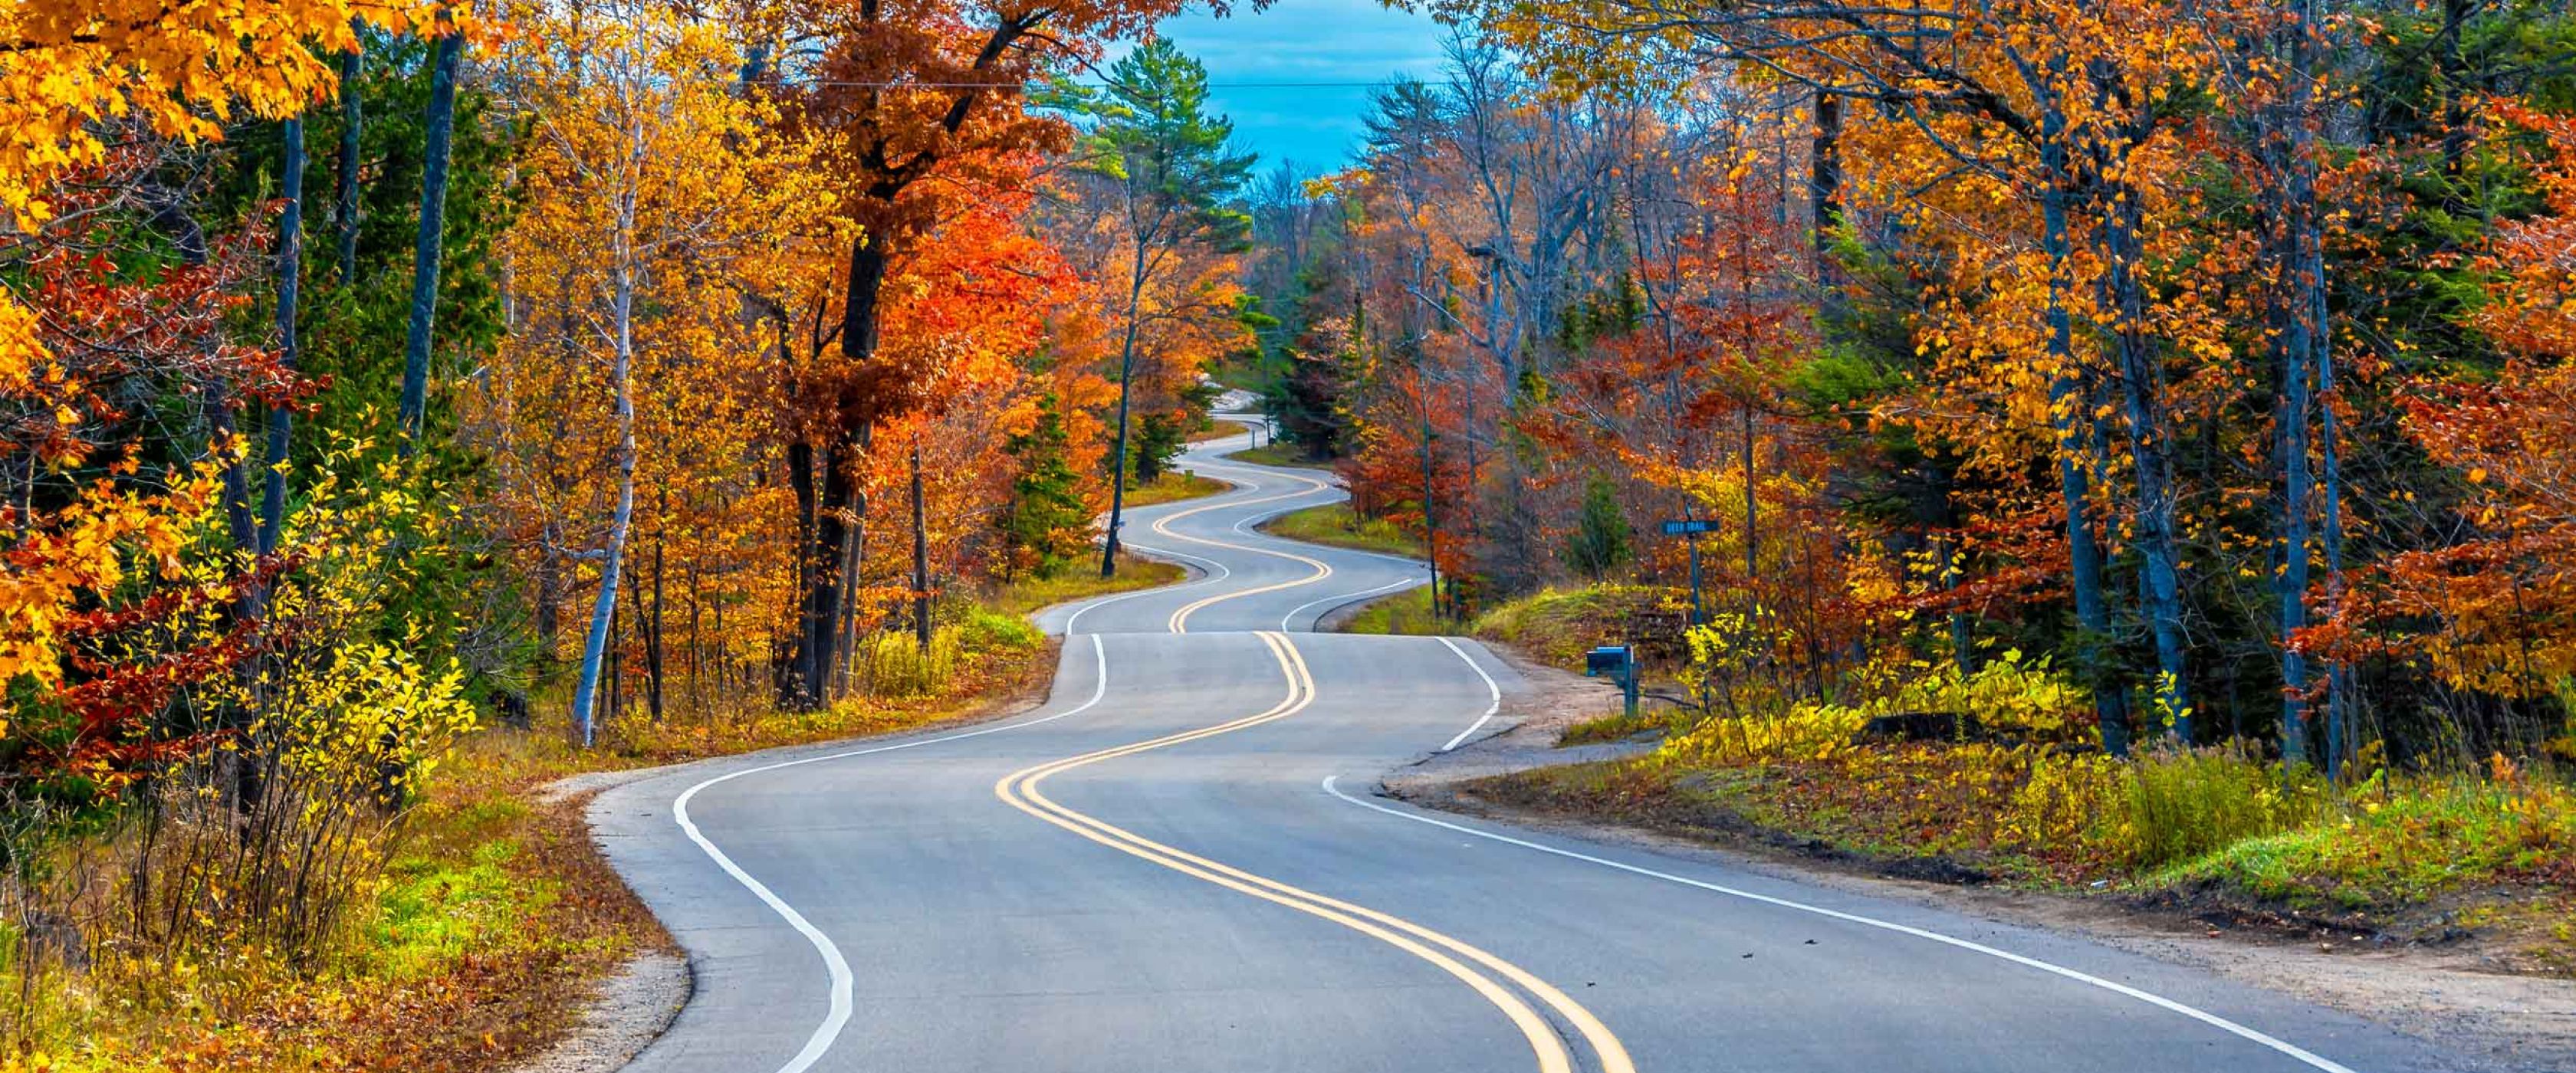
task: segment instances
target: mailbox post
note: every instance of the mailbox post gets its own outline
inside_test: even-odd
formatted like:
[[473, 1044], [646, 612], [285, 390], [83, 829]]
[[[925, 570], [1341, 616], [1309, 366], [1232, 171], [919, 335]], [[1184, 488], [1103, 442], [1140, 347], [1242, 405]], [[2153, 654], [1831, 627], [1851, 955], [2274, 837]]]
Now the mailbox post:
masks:
[[1632, 721], [1637, 717], [1639, 698], [1636, 669], [1632, 646], [1597, 646], [1586, 653], [1586, 677], [1607, 676], [1622, 687], [1626, 717]]

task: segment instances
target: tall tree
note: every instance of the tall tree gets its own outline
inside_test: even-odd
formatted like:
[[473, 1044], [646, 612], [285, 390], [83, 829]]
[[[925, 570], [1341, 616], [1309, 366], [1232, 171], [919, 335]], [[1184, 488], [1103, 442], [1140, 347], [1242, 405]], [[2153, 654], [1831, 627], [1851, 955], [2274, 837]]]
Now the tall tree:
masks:
[[462, 28], [454, 24], [452, 7], [442, 13], [433, 62], [431, 93], [425, 119], [425, 160], [398, 418], [407, 451], [416, 448], [426, 416], [427, 388], [444, 228], [457, 84], [465, 42]]
[[842, 276], [836, 358], [790, 368], [786, 394], [798, 401], [798, 435], [791, 441], [787, 469], [798, 500], [801, 612], [780, 669], [781, 700], [800, 709], [823, 705], [849, 629], [860, 536], [851, 522], [864, 513], [857, 468], [873, 427], [918, 408], [929, 373], [880, 354], [885, 286], [891, 269], [912, 254], [962, 190], [986, 175], [1008, 173], [1016, 154], [1063, 145], [1068, 132], [1062, 120], [1026, 110], [1023, 90], [1039, 74], [1099, 58], [1108, 41], [1134, 36], [1181, 7], [1181, 0], [1095, 0], [1035, 4], [1004, 0], [813, 0], [790, 6], [782, 35], [807, 44], [813, 63], [769, 68], [804, 124], [831, 134], [843, 213], [858, 224]]
[[1231, 120], [1208, 114], [1205, 68], [1162, 37], [1131, 51], [1111, 67], [1107, 88], [1086, 109], [1097, 120], [1087, 139], [1092, 168], [1114, 188], [1127, 254], [1123, 340], [1118, 365], [1119, 398], [1113, 427], [1111, 503], [1100, 576], [1114, 576], [1120, 543], [1125, 487], [1130, 471], [1130, 420], [1139, 332], [1150, 317], [1204, 314], [1204, 304], [1188, 294], [1154, 312], [1144, 306], [1148, 289], [1195, 251], [1233, 252], [1249, 240], [1252, 220], [1236, 203], [1249, 177], [1255, 157], [1230, 150]]

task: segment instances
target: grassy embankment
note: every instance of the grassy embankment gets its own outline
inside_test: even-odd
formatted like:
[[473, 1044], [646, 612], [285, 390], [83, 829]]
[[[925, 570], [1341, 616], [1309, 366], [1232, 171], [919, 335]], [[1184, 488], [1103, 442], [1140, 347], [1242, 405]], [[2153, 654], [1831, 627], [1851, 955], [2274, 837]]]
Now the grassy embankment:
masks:
[[1125, 491], [1124, 504], [1129, 507], [1141, 507], [1212, 495], [1228, 490], [1233, 486], [1220, 480], [1184, 470], [1162, 473], [1154, 482], [1132, 486]]
[[1258, 528], [1275, 536], [1314, 543], [1418, 559], [1424, 554], [1421, 543], [1393, 523], [1357, 515], [1346, 501], [1320, 505], [1283, 514], [1264, 523]]
[[1273, 439], [1260, 445], [1226, 454], [1227, 459], [1255, 464], [1281, 467], [1319, 469], [1331, 469], [1331, 461], [1312, 458], [1295, 445]]
[[[559, 713], [530, 730], [491, 727], [468, 733], [426, 778], [413, 804], [374, 838], [372, 874], [352, 880], [343, 922], [317, 947], [292, 952], [247, 935], [199, 945], [197, 953], [144, 955], [114, 936], [70, 966], [55, 958], [31, 975], [22, 937], [0, 929], [1, 1071], [32, 1073], [379, 1070], [429, 1073], [505, 1069], [559, 1037], [574, 1023], [590, 986], [634, 954], [670, 942], [590, 843], [579, 799], [548, 799], [544, 787], [571, 774], [642, 767], [784, 745], [900, 731], [1007, 710], [1035, 694], [1053, 667], [1052, 646], [1020, 617], [1045, 604], [1173, 582], [1185, 572], [1171, 565], [1130, 559], [1112, 582], [1079, 570], [1064, 578], [1026, 581], [951, 604], [926, 659], [903, 633], [864, 644], [856, 662], [859, 690], [825, 712], [778, 711], [757, 683], [731, 682], [650, 722], [640, 712], [604, 727], [598, 748], [572, 746]], [[65, 845], [56, 876], [84, 888], [74, 904], [112, 920], [135, 879], [118, 868], [134, 854], [113, 829]]]
[[[1587, 816], [1721, 841], [1845, 857], [1902, 874], [2120, 897], [2186, 909], [2408, 938], [2449, 937], [2464, 928], [2499, 939], [2507, 962], [2529, 971], [2576, 972], [2576, 787], [2545, 761], [2522, 766], [2498, 758], [2449, 773], [2376, 770], [2344, 786], [2224, 747], [2144, 749], [2136, 760], [2118, 761], [2087, 750], [2088, 727], [2046, 713], [2083, 708], [2083, 694], [2065, 677], [2015, 655], [1971, 676], [1937, 675], [1870, 703], [1777, 705], [1766, 714], [1701, 718], [1695, 711], [1651, 703], [1635, 722], [1615, 713], [1571, 728], [1562, 743], [1662, 737], [1636, 758], [1547, 768], [1468, 783], [1467, 793], [1506, 805]], [[1467, 628], [1566, 670], [1579, 670], [1583, 648], [1637, 634], [1634, 622], [1679, 614], [1672, 594], [1631, 587], [1546, 592], [1492, 609]], [[1936, 708], [1974, 711], [1994, 733], [1975, 741], [1891, 742], [1861, 740], [1861, 724], [1875, 714]], [[1687, 653], [1644, 645], [1649, 690], [1680, 692]]]

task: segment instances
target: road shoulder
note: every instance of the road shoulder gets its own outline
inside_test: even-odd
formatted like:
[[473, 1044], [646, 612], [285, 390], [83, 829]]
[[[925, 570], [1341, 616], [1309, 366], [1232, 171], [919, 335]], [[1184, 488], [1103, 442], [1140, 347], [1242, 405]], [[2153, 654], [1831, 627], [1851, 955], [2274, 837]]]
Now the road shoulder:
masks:
[[2492, 1059], [2500, 1069], [2576, 1070], [2576, 980], [2502, 973], [2475, 947], [2393, 943], [2180, 906], [2146, 904], [2113, 896], [2087, 897], [2005, 887], [1893, 861], [1865, 859], [1717, 816], [1657, 823], [1624, 822], [1542, 800], [1500, 796], [1477, 781], [1543, 767], [1621, 758], [1652, 750], [1653, 742], [1637, 740], [1556, 748], [1564, 729], [1616, 707], [1616, 695], [1605, 683], [1583, 679], [1488, 641], [1488, 648], [1520, 671], [1529, 689], [1505, 698], [1501, 731], [1386, 774], [1381, 793], [1414, 805], [1502, 822], [1552, 835], [1641, 850], [2076, 937], [2355, 1015], [2415, 1037]]

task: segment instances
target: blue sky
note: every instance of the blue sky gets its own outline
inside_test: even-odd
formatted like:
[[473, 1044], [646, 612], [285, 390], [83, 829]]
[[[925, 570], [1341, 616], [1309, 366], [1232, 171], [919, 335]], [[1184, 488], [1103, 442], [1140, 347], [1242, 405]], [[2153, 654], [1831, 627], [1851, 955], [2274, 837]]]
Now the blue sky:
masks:
[[[1278, 0], [1267, 9], [1252, 13], [1247, 2], [1228, 19], [1189, 13], [1164, 22], [1161, 32], [1208, 68], [1213, 109], [1233, 118], [1237, 142], [1260, 154], [1263, 172], [1283, 159], [1292, 159], [1309, 176], [1338, 168], [1357, 141], [1368, 98], [1367, 86], [1403, 71], [1428, 78], [1437, 72], [1443, 29], [1427, 15], [1391, 10], [1372, 0]], [[1347, 87], [1275, 88], [1243, 83], [1363, 83]]]

